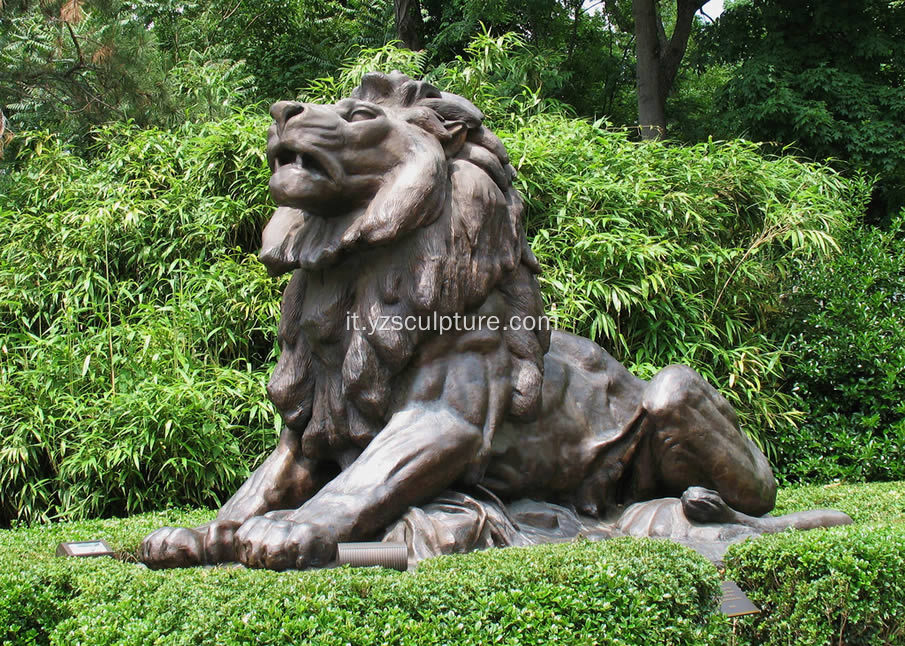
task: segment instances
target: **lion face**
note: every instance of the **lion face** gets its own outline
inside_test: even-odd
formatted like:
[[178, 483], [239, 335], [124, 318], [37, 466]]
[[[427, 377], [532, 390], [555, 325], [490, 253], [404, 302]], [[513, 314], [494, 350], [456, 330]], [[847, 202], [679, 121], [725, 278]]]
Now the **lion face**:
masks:
[[332, 106], [282, 101], [270, 108], [275, 121], [268, 131], [268, 160], [273, 173], [268, 187], [279, 207], [265, 230], [261, 259], [274, 274], [297, 268], [321, 268], [338, 260], [344, 251], [365, 246], [383, 244], [432, 220], [437, 214], [437, 190], [446, 185], [447, 155], [444, 144], [450, 142], [449, 127], [426, 110], [396, 108], [357, 98], [345, 98]]
[[401, 163], [411, 148], [411, 136], [406, 136], [407, 124], [394, 120], [387, 110], [373, 103], [352, 99], [346, 99], [329, 106], [291, 102], [279, 102], [270, 109], [275, 121], [268, 132], [268, 157], [273, 174], [270, 181], [271, 194], [278, 205], [299, 208], [310, 214], [325, 217], [340, 215], [371, 200], [390, 171]]

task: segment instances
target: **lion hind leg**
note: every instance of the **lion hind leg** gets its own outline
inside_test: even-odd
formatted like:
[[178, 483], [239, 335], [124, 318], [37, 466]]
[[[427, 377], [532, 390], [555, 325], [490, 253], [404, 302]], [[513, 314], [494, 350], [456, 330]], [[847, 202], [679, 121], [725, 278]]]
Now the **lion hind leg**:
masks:
[[637, 482], [647, 483], [644, 492], [635, 491], [635, 499], [682, 495], [690, 487], [703, 487], [714, 490], [732, 509], [754, 516], [764, 515], [774, 507], [776, 492], [776, 482], [766, 457], [740, 429], [733, 408], [712, 386], [689, 367], [674, 365], [663, 369], [648, 384], [642, 396], [644, 444], [634, 468]]

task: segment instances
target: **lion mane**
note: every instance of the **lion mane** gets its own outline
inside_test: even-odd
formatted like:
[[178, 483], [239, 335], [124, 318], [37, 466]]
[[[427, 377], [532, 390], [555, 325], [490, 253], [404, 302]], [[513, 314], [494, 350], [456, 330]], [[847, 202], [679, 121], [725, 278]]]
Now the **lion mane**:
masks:
[[[538, 415], [543, 379], [543, 358], [549, 346], [549, 329], [511, 329], [508, 320], [543, 317], [543, 303], [536, 277], [540, 265], [528, 246], [522, 221], [523, 203], [513, 184], [516, 173], [499, 138], [482, 125], [483, 114], [467, 100], [396, 72], [366, 74], [350, 99], [380, 106], [395, 128], [404, 134], [411, 148], [401, 163], [385, 172], [370, 202], [361, 209], [324, 216], [285, 203], [275, 194], [279, 208], [265, 230], [261, 259], [275, 273], [294, 271], [283, 297], [279, 337], [281, 353], [267, 390], [289, 428], [301, 433], [303, 454], [311, 458], [332, 460], [345, 469], [409, 397], [419, 368], [428, 357], [451, 347], [435, 329], [400, 329], [379, 322], [414, 316], [425, 322], [435, 315], [499, 315], [500, 330], [477, 329], [458, 335], [456, 347], [479, 351], [489, 364], [486, 371], [506, 375], [477, 424], [484, 427], [486, 449], [494, 431], [506, 417], [529, 420]], [[357, 152], [381, 157], [379, 142]], [[278, 144], [280, 133], [273, 127], [269, 137]]]

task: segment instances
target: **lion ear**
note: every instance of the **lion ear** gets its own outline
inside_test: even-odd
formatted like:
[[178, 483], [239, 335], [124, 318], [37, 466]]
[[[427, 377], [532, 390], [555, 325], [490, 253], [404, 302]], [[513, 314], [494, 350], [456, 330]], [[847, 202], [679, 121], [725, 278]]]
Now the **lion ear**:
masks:
[[448, 135], [447, 140], [442, 144], [447, 157], [453, 157], [460, 151], [466, 139], [468, 132], [467, 124], [463, 121], [459, 120], [447, 121], [443, 123]]

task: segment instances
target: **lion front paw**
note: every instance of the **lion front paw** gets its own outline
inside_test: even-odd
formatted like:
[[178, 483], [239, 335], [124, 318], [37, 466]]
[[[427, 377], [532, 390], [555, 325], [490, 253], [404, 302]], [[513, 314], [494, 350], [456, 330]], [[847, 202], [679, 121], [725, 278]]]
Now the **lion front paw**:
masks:
[[237, 559], [248, 567], [263, 568], [275, 570], [301, 569], [326, 565], [334, 558], [336, 550], [336, 541], [324, 530], [307, 523], [300, 523], [268, 517], [260, 516], [247, 520], [236, 533], [234, 544]]
[[153, 569], [180, 567], [188, 567], [202, 564], [204, 553], [202, 534], [198, 531], [186, 528], [164, 527], [153, 532], [144, 538], [138, 550], [137, 556], [140, 561]]
[[145, 537], [136, 553], [139, 560], [154, 569], [195, 566], [205, 564], [216, 564], [235, 560], [233, 548], [235, 531], [239, 526], [239, 522], [217, 520], [194, 529], [167, 527], [159, 529]]

